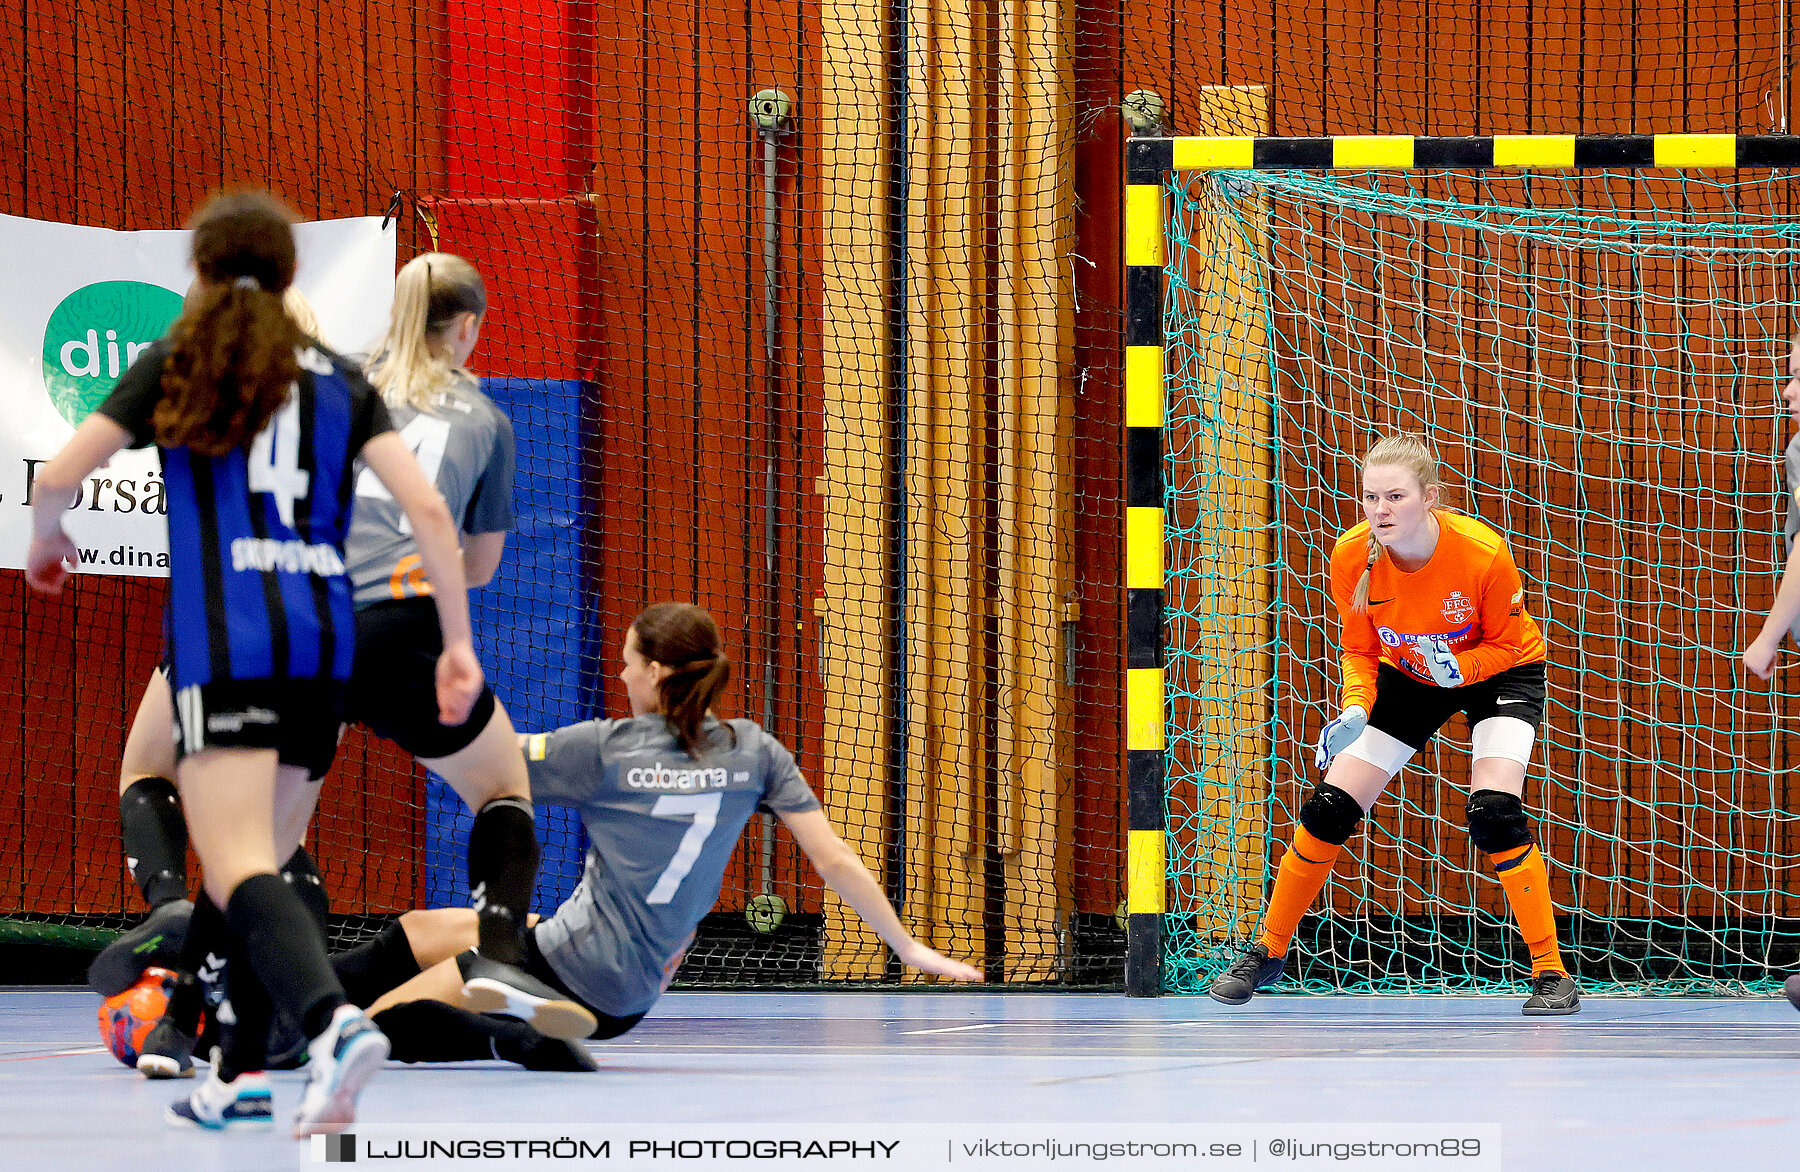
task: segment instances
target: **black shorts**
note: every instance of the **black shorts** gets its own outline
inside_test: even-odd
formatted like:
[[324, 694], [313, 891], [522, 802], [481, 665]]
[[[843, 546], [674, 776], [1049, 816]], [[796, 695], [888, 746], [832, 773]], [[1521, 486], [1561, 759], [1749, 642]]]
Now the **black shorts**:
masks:
[[245, 681], [224, 681], [188, 687], [173, 693], [177, 760], [213, 748], [276, 749], [281, 764], [306, 769], [312, 781], [325, 777], [335, 756], [343, 710], [344, 682], [330, 679], [269, 679]]
[[641, 1013], [622, 1017], [606, 1014], [589, 1005], [567, 987], [543, 954], [536, 941], [537, 926], [533, 927], [524, 934], [524, 954], [520, 967], [526, 972], [594, 1013], [598, 1023], [596, 1029], [588, 1036], [598, 1040], [613, 1038], [623, 1034], [635, 1026], [645, 1015]]
[[427, 597], [377, 602], [356, 611], [356, 663], [346, 698], [345, 720], [363, 724], [416, 758], [435, 759], [450, 756], [471, 744], [486, 727], [497, 705], [492, 690], [485, 686], [468, 719], [459, 726], [447, 726], [439, 723], [435, 671], [443, 645], [434, 602]]
[[1455, 713], [1465, 713], [1470, 728], [1490, 717], [1503, 716], [1526, 721], [1536, 730], [1543, 721], [1547, 685], [1545, 664], [1541, 661], [1517, 665], [1478, 683], [1449, 689], [1422, 682], [1384, 662], [1378, 666], [1375, 702], [1367, 724], [1420, 751]]

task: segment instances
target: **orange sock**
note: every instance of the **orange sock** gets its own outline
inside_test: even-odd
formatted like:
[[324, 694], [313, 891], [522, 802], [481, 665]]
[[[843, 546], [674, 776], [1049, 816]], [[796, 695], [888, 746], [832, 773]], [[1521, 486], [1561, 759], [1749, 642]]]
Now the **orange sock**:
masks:
[[1264, 918], [1263, 928], [1259, 939], [1273, 957], [1284, 956], [1300, 920], [1315, 899], [1329, 875], [1342, 848], [1317, 839], [1302, 826], [1296, 826], [1290, 846], [1280, 862], [1276, 882]]
[[1550, 896], [1547, 868], [1541, 852], [1533, 845], [1529, 845], [1488, 855], [1493, 863], [1520, 931], [1530, 951], [1534, 976], [1547, 971], [1567, 973], [1558, 945], [1553, 907]]

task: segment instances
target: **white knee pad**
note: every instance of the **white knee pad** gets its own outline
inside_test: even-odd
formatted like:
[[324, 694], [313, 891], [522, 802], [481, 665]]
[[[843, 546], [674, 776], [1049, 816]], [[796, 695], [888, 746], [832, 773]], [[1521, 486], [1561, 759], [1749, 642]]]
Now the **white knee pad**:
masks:
[[1506, 716], [1493, 716], [1485, 719], [1476, 724], [1472, 732], [1472, 761], [1488, 757], [1512, 760], [1528, 768], [1535, 739], [1535, 727], [1529, 722]]
[[1390, 777], [1396, 775], [1415, 754], [1415, 749], [1380, 729], [1371, 726], [1365, 728], [1358, 738], [1343, 750], [1343, 754], [1359, 759], [1383, 771]]

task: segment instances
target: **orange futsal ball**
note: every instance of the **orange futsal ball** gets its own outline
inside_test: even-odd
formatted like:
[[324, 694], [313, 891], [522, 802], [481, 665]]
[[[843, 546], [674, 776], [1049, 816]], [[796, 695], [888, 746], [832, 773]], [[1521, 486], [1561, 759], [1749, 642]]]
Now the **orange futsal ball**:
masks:
[[146, 1038], [166, 1010], [177, 975], [166, 969], [151, 966], [133, 986], [104, 1000], [98, 1011], [99, 1030], [106, 1048], [123, 1064], [134, 1068]]

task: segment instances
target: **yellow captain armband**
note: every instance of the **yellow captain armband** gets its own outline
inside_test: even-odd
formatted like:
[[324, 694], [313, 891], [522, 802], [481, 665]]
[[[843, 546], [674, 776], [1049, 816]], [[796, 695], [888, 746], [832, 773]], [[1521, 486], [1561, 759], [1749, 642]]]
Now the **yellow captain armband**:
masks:
[[548, 733], [529, 734], [526, 740], [526, 759], [533, 761], [541, 761], [545, 759]]

